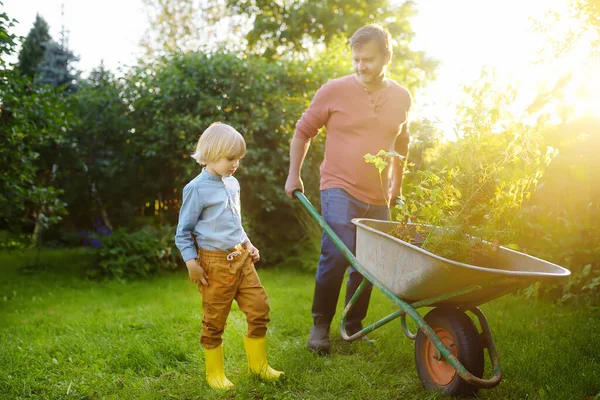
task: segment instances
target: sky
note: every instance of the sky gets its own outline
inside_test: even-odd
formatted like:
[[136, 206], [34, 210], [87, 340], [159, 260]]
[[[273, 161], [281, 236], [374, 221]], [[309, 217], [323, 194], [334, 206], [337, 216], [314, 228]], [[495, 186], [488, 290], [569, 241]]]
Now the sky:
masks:
[[[470, 77], [477, 73], [482, 65], [504, 63], [507, 58], [521, 57], [528, 51], [527, 46], [520, 38], [529, 26], [528, 18], [546, 8], [537, 1], [503, 0], [422, 0], [417, 3], [418, 15], [413, 21], [413, 27], [416, 33], [415, 47], [442, 61], [442, 68], [457, 78]], [[133, 63], [141, 40], [148, 23], [141, 0], [1, 0], [9, 15], [18, 20], [19, 24], [15, 29], [16, 33], [25, 36], [34, 22], [36, 13], [42, 15], [50, 25], [52, 37], [58, 38], [63, 23], [69, 32], [70, 46], [81, 58], [78, 68], [88, 70], [98, 65], [101, 59], [111, 69], [116, 69], [120, 63]], [[60, 13], [64, 3], [64, 18]]]
[[[20, 22], [15, 27], [13, 32], [25, 37], [33, 25], [37, 12], [50, 24], [50, 34], [57, 41], [60, 37], [60, 32], [63, 25], [68, 32], [69, 44], [70, 49], [81, 58], [76, 67], [85, 72], [95, 68], [103, 61], [106, 67], [114, 71], [122, 64], [133, 64], [136, 58], [136, 54], [140, 52], [139, 45], [147, 25], [147, 19], [143, 6], [142, 0], [0, 0], [4, 5], [4, 9], [8, 15]], [[61, 10], [64, 3], [64, 17]]]
[[[537, 59], [536, 49], [540, 47], [540, 35], [533, 30], [532, 18], [541, 18], [549, 10], [564, 2], [564, 0], [421, 0], [416, 2], [418, 14], [411, 22], [416, 35], [412, 45], [412, 49], [424, 51], [441, 62], [438, 72], [438, 79], [416, 96], [415, 103], [416, 114], [440, 120], [447, 128], [452, 125], [456, 95], [463, 85], [474, 81], [485, 66], [494, 66], [499, 76], [506, 80], [525, 81], [529, 84], [542, 79], [541, 69], [532, 69], [532, 64]], [[19, 21], [13, 32], [25, 36], [31, 27], [38, 12], [51, 26], [51, 35], [56, 39], [60, 37], [61, 26], [65, 26], [69, 34], [69, 46], [80, 59], [77, 68], [84, 71], [84, 75], [103, 61], [106, 67], [114, 71], [122, 64], [135, 64], [136, 55], [141, 52], [139, 44], [148, 25], [148, 19], [141, 0], [1, 0], [9, 16]], [[60, 12], [64, 3], [64, 17]]]

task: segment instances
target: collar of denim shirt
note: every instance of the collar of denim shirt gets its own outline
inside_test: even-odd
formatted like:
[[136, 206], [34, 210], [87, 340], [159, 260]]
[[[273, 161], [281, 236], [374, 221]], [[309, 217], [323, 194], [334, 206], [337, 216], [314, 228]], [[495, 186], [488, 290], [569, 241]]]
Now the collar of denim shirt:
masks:
[[207, 180], [218, 181], [222, 181], [222, 177], [214, 175], [207, 171], [206, 168], [203, 168], [200, 175], [201, 179]]

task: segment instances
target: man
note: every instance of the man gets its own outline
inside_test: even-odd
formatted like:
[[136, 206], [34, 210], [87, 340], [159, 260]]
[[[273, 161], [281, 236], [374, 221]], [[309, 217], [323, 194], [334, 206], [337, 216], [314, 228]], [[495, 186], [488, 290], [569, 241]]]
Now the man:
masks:
[[[350, 40], [355, 74], [329, 81], [318, 90], [311, 103], [296, 125], [296, 130], [290, 145], [290, 166], [285, 188], [287, 195], [292, 199], [294, 190], [304, 190], [301, 175], [301, 169], [312, 138], [316, 136], [320, 128], [326, 126], [325, 158], [320, 168], [321, 176], [320, 184], [322, 213], [323, 217], [350, 250], [354, 253], [356, 230], [351, 218], [361, 217], [387, 219], [388, 213], [385, 200], [386, 196], [393, 201], [401, 192], [403, 162], [395, 157], [390, 171], [383, 171], [384, 194], [377, 169], [364, 161], [364, 154], [371, 153], [375, 154], [380, 150], [394, 150], [406, 157], [408, 150], [409, 134], [407, 128], [407, 118], [411, 103], [410, 93], [394, 81], [385, 77], [387, 65], [391, 62], [392, 46], [390, 32], [377, 25], [367, 25], [356, 31]], [[312, 308], [313, 322], [308, 343], [310, 349], [320, 354], [328, 354], [330, 350], [329, 330], [335, 311], [343, 278], [348, 262], [328, 236], [323, 233]], [[349, 336], [363, 329], [362, 321], [366, 315], [372, 288], [370, 283], [347, 316], [346, 328]], [[346, 296], [346, 305], [362, 280], [362, 274], [350, 267]]]

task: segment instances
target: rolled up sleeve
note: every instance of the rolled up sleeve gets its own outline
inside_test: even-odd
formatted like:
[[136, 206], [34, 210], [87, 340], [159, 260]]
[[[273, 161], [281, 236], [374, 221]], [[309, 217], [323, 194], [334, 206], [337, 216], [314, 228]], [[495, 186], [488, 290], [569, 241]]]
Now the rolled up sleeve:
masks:
[[308, 108], [297, 122], [294, 138], [308, 142], [318, 134], [319, 130], [326, 124], [330, 114], [329, 93], [331, 91], [330, 84], [325, 84], [317, 91]]

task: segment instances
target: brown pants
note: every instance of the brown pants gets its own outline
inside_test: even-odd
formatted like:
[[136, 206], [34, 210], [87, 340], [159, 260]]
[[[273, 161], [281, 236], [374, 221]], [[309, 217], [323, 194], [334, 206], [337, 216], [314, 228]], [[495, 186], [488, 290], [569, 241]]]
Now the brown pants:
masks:
[[207, 274], [209, 286], [199, 285], [199, 290], [202, 295], [202, 302], [203, 314], [201, 336], [201, 345], [208, 349], [218, 347], [222, 342], [222, 337], [233, 300], [236, 300], [240, 308], [246, 315], [248, 327], [247, 337], [258, 338], [266, 335], [270, 309], [266, 292], [260, 281], [248, 251], [244, 249], [231, 253], [200, 249], [199, 262]]

